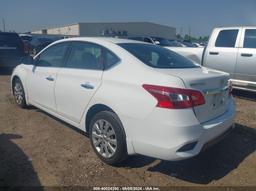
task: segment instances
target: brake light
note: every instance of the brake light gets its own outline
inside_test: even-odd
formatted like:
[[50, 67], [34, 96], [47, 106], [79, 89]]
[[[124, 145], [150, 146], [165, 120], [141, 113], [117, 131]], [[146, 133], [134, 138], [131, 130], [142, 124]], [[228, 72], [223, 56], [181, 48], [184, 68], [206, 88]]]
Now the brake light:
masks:
[[144, 84], [143, 87], [146, 90], [153, 96], [156, 98], [158, 102], [156, 106], [162, 108], [176, 109], [180, 109], [189, 108], [197, 106], [202, 105], [206, 102], [205, 101], [204, 97], [200, 91], [188, 89], [173, 88], [169, 87], [160, 86]]

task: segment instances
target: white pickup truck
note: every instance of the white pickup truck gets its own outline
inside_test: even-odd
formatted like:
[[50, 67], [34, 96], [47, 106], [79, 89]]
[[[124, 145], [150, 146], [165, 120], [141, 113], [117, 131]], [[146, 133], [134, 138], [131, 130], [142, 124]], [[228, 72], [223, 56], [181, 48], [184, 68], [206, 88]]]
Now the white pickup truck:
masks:
[[182, 55], [189, 58], [198, 63], [202, 64], [203, 66], [223, 71], [229, 73], [233, 84], [233, 87], [237, 89], [242, 89], [256, 92], [256, 27], [223, 27], [219, 28], [215, 28], [212, 33], [207, 46], [203, 48], [169, 47], [165, 47]]

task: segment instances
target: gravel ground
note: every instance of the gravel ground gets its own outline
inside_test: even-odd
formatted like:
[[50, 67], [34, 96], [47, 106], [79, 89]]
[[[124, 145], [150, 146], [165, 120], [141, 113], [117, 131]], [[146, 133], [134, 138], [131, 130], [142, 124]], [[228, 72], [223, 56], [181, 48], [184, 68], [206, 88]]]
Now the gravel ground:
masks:
[[256, 186], [256, 95], [244, 92], [235, 91], [235, 97], [237, 105], [237, 109], [236, 126], [233, 132], [223, 140], [194, 158], [188, 160], [177, 162], [171, 162], [163, 161], [141, 156], [132, 156], [123, 166], [117, 167], [111, 167], [101, 162], [96, 156], [90, 146], [88, 137], [83, 133], [76, 130], [72, 127], [51, 116], [33, 107], [25, 110], [18, 108], [15, 104], [11, 94], [9, 85], [10, 75], [0, 71], [0, 186], [72, 186], [76, 185], [83, 186], [153, 186], [239, 186]]

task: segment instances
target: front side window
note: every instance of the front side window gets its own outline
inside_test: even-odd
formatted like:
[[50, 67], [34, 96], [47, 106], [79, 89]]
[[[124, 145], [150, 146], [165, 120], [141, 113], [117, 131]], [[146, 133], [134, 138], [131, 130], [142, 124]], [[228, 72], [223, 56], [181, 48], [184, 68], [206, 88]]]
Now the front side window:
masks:
[[79, 69], [83, 69], [102, 70], [103, 68], [103, 49], [102, 47], [95, 44], [82, 42], [73, 42], [72, 45], [72, 49], [68, 60], [65, 67]]
[[65, 55], [69, 44], [66, 42], [64, 43], [59, 43], [52, 46], [48, 48], [44, 51], [36, 58], [35, 63], [37, 66], [46, 67], [60, 67], [62, 66], [64, 61], [64, 57]]
[[129, 43], [120, 43], [119, 46], [120, 46], [129, 52], [141, 61], [147, 65], [156, 68], [165, 68], [169, 69], [178, 68], [194, 68], [199, 67], [199, 66], [193, 63], [193, 62], [186, 58], [174, 52], [167, 49], [163, 48], [162, 47], [149, 44]]
[[237, 28], [236, 30], [223, 30], [219, 32], [215, 45], [215, 47], [235, 47], [235, 45], [238, 33], [238, 32]]
[[256, 29], [246, 29], [245, 32], [244, 43], [243, 47], [246, 48], [256, 48]]

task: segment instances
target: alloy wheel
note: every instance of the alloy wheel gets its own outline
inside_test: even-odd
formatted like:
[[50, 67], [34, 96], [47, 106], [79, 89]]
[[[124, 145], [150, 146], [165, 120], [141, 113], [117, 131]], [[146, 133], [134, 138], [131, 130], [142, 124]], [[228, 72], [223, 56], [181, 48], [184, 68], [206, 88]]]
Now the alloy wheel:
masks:
[[92, 131], [92, 139], [93, 145], [97, 151], [101, 156], [105, 158], [109, 158], [113, 156], [115, 154], [117, 147], [117, 142], [116, 135], [114, 129], [111, 124], [108, 121], [101, 119], [99, 120], [98, 120], [93, 124]]

